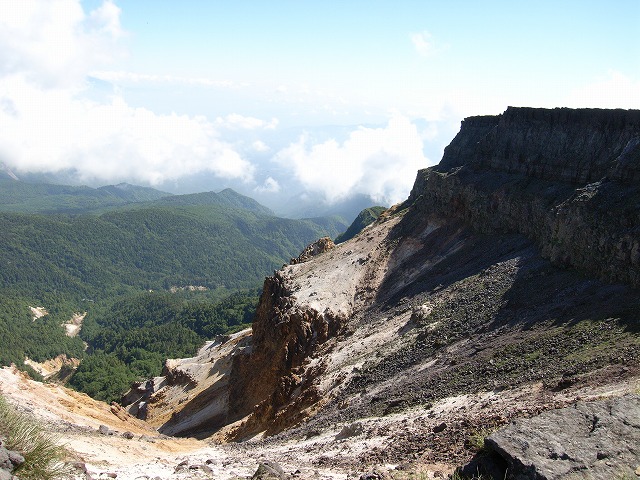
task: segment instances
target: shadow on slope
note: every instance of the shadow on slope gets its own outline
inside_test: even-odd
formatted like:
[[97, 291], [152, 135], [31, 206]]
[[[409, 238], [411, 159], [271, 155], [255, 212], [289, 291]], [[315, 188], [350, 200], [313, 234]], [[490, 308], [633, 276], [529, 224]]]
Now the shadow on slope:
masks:
[[424, 232], [401, 238], [391, 256], [391, 268], [379, 290], [378, 298], [364, 318], [395, 316], [410, 309], [414, 312], [403, 331], [414, 330], [416, 339], [409, 347], [392, 353], [366, 365], [346, 388], [345, 396], [367, 395], [368, 389], [373, 388], [379, 393], [338, 414], [341, 418], [352, 419], [385, 414], [391, 402], [407, 406], [426, 404], [448, 396], [480, 391], [509, 388], [529, 382], [542, 381], [550, 388], [560, 388], [581, 376], [607, 366], [637, 363], [640, 347], [639, 325], [640, 299], [638, 292], [624, 285], [614, 285], [588, 278], [573, 270], [557, 268], [541, 257], [537, 248], [522, 235], [499, 235], [475, 234], [459, 223], [448, 223], [442, 226], [432, 220], [413, 232]]

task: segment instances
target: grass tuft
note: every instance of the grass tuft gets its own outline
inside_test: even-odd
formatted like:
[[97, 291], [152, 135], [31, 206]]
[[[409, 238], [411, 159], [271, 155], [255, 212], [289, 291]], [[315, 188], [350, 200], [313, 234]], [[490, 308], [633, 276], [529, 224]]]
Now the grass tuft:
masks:
[[497, 430], [497, 426], [489, 426], [478, 429], [472, 432], [466, 440], [465, 445], [468, 448], [477, 453], [481, 452], [485, 450], [485, 439], [492, 433]]
[[25, 459], [24, 463], [15, 469], [13, 473], [22, 480], [57, 480], [67, 478], [70, 472], [70, 468], [64, 461], [68, 454], [67, 450], [58, 444], [59, 437], [48, 432], [31, 418], [14, 410], [1, 395], [0, 398], [0, 435], [4, 440], [5, 448], [20, 452]]

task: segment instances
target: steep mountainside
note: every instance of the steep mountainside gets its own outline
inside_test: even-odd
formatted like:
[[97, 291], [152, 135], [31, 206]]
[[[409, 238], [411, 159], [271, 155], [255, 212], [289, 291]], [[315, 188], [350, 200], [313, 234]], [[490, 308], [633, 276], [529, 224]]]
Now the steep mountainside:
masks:
[[[409, 200], [391, 209], [353, 239], [335, 247], [324, 242], [325, 251], [304, 262], [294, 262], [267, 278], [251, 331], [203, 351], [201, 357], [167, 364], [165, 379], [146, 390], [145, 416], [166, 433], [239, 440], [277, 434], [276, 440], [307, 442], [305, 448], [318, 452], [315, 463], [349, 471], [372, 465], [458, 462], [474, 454], [471, 439], [485, 428], [496, 428], [516, 416], [525, 416], [575, 401], [637, 388], [640, 352], [640, 197], [638, 191], [640, 160], [640, 111], [619, 111], [509, 108], [503, 115], [467, 119], [438, 166], [420, 171]], [[365, 440], [342, 449], [329, 442], [362, 435]]]

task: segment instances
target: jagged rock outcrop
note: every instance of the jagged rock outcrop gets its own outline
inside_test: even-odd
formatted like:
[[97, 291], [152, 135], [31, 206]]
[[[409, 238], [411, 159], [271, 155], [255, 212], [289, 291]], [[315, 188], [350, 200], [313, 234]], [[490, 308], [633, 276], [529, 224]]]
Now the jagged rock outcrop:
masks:
[[330, 237], [322, 237], [315, 242], [307, 246], [299, 256], [294, 259], [289, 260], [291, 265], [292, 265], [304, 262], [309, 260], [313, 257], [325, 252], [335, 247], [334, 243]]
[[509, 108], [503, 115], [470, 118], [465, 120], [459, 133], [446, 150], [439, 166], [420, 171], [407, 204], [418, 214], [460, 218], [479, 232], [521, 233], [532, 239], [542, 250], [542, 254], [558, 265], [575, 267], [606, 280], [640, 286], [640, 139], [640, 111]]
[[[324, 370], [321, 364], [309, 365], [308, 360], [319, 352], [327, 340], [335, 336], [343, 325], [345, 318], [338, 312], [327, 310], [320, 312], [312, 308], [296, 305], [296, 300], [287, 285], [287, 278], [281, 270], [266, 279], [253, 324], [253, 347], [249, 355], [239, 355], [234, 358], [230, 397], [235, 400], [230, 410], [233, 417], [250, 416], [233, 435], [237, 439], [263, 431], [274, 433], [297, 423], [304, 416], [301, 412], [306, 408], [318, 402], [321, 398], [314, 385], [314, 379]], [[330, 239], [319, 244], [320, 248], [313, 246], [305, 250], [315, 251], [315, 256], [334, 247]]]
[[562, 480], [574, 478], [583, 478], [608, 480], [612, 478], [631, 478], [640, 466], [640, 398], [637, 394], [587, 403], [582, 401], [570, 407], [545, 412], [535, 417], [515, 420], [507, 426], [489, 435], [485, 442], [486, 450], [467, 466], [468, 473], [473, 474], [480, 470], [491, 471], [494, 477], [521, 480]]

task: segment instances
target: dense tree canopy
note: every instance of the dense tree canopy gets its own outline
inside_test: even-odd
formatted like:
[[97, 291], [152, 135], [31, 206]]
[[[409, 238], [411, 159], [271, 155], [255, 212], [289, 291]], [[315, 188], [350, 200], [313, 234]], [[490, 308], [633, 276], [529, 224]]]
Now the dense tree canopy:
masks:
[[[190, 198], [171, 197], [153, 202], [131, 204], [104, 212], [80, 215], [54, 214], [0, 213], [0, 363], [22, 365], [26, 356], [40, 362], [62, 353], [82, 359], [82, 365], [70, 381], [74, 387], [104, 400], [117, 400], [131, 380], [159, 374], [165, 358], [192, 356], [205, 340], [251, 323], [259, 289], [264, 277], [300, 252], [307, 244], [329, 233], [316, 222], [277, 218], [251, 200], [230, 191]], [[80, 337], [68, 338], [62, 325], [78, 312], [87, 312]], [[34, 320], [29, 306], [44, 306], [49, 314]], [[105, 193], [88, 192], [96, 197]]]

